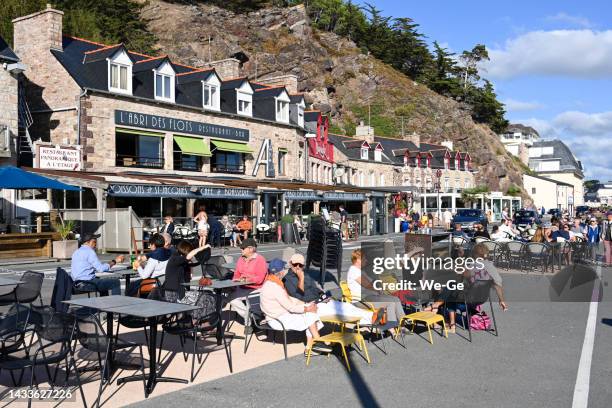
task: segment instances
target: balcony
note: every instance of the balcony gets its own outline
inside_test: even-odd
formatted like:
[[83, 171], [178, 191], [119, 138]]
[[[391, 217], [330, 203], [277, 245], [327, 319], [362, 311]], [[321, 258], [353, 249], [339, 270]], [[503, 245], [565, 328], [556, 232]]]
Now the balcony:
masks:
[[174, 161], [174, 170], [185, 171], [201, 172], [203, 164], [201, 160], [191, 158], [185, 159], [180, 158], [175, 156]]
[[216, 173], [220, 173], [241, 174], [245, 174], [245, 168], [244, 164], [239, 164], [235, 165], [229, 164], [211, 164], [211, 172]]
[[119, 153], [116, 157], [116, 166], [121, 167], [145, 168], [156, 169], [164, 169], [164, 159], [160, 157], [145, 157], [129, 155], [119, 155]]

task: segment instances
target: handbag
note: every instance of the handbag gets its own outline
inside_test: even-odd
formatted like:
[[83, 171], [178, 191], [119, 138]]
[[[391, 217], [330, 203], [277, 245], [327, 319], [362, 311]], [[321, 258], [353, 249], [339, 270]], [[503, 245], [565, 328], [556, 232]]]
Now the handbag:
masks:
[[489, 330], [491, 326], [491, 320], [489, 316], [481, 308], [479, 304], [476, 308], [476, 313], [470, 316], [470, 329], [477, 331]]

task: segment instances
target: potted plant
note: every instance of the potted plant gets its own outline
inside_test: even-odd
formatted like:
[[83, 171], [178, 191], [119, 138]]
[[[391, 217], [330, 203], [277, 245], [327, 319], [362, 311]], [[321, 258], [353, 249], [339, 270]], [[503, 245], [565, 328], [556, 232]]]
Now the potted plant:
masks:
[[60, 259], [69, 259], [78, 248], [78, 241], [73, 239], [73, 230], [75, 226], [75, 222], [72, 220], [68, 220], [55, 224], [54, 227], [55, 231], [60, 235], [61, 241], [53, 241], [53, 257]]
[[295, 242], [293, 230], [294, 217], [288, 214], [281, 217], [282, 239], [285, 244], [290, 244]]

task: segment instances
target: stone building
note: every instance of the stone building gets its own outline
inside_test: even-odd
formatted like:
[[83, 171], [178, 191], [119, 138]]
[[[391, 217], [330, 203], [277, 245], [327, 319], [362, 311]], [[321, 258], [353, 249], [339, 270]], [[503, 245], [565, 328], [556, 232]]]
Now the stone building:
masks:
[[16, 164], [18, 132], [19, 123], [18, 108], [19, 76], [22, 71], [25, 67], [19, 63], [19, 59], [13, 51], [4, 40], [0, 36], [0, 144], [0, 164]]

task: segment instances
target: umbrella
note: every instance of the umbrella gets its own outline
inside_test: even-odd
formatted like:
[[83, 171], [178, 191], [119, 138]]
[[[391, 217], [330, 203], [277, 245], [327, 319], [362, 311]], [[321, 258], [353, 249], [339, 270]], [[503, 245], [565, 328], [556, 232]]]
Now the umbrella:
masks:
[[76, 191], [80, 191], [82, 189], [43, 176], [23, 170], [13, 166], [6, 166], [4, 167], [0, 167], [0, 189], [50, 189]]

